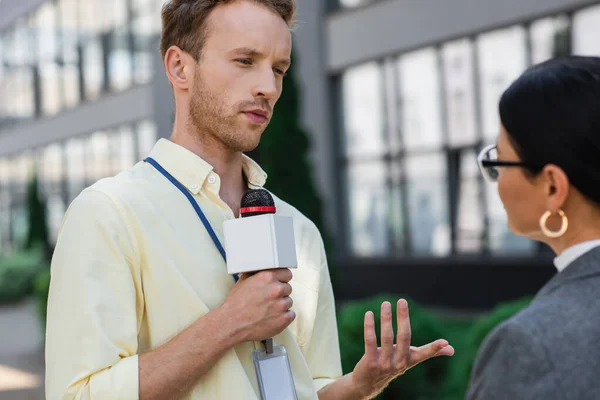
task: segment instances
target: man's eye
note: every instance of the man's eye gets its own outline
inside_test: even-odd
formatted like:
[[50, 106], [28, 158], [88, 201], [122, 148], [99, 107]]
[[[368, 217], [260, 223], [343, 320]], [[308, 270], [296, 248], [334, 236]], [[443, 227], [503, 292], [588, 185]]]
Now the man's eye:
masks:
[[283, 69], [275, 68], [274, 71], [275, 73], [284, 77], [286, 76], [286, 75], [285, 71], [281, 70]]
[[251, 65], [252, 63], [252, 61], [248, 59], [236, 59], [235, 61], [244, 65]]

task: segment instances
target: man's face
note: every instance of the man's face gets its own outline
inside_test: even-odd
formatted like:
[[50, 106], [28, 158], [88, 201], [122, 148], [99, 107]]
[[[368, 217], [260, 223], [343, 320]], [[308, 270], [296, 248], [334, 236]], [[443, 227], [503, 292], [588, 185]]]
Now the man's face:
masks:
[[198, 132], [208, 133], [231, 150], [245, 152], [250, 151], [257, 147], [261, 136], [270, 121], [274, 107], [281, 93], [283, 77], [289, 66], [291, 54], [291, 33], [285, 21], [277, 14], [265, 7], [246, 0], [242, 0], [217, 7], [212, 11], [207, 21], [208, 35], [194, 74], [194, 83], [191, 89], [190, 110], [191, 123]]

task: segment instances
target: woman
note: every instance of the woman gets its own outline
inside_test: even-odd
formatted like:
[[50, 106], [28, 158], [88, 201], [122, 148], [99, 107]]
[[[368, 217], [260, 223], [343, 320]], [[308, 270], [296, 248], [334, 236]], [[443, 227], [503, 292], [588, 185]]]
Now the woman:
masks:
[[600, 289], [600, 58], [572, 56], [545, 62], [530, 68], [511, 85], [502, 96], [499, 106], [501, 125], [497, 143], [484, 149], [479, 156], [480, 169], [488, 181], [497, 182], [498, 193], [506, 211], [511, 232], [548, 244], [557, 255], [554, 262], [558, 272], [541, 290], [528, 307], [496, 328], [483, 343], [473, 369], [467, 399], [569, 399], [600, 399], [600, 342]]

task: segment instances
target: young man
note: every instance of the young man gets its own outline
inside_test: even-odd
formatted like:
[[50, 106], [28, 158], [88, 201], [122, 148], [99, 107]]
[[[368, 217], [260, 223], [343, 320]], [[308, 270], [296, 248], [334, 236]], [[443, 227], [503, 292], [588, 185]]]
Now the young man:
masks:
[[428, 357], [453, 354], [453, 350], [444, 339], [420, 348], [411, 348], [407, 303], [399, 300], [397, 345], [394, 341], [390, 303], [383, 304], [381, 348], [377, 347], [372, 312], [365, 316], [365, 355], [350, 375], [342, 376], [333, 296], [321, 236], [314, 225], [290, 205], [275, 197], [277, 213], [294, 217], [299, 267], [292, 272], [287, 269], [264, 271], [235, 280], [227, 274], [225, 261], [189, 201], [197, 203], [222, 243], [222, 222], [238, 215], [242, 195], [250, 187], [262, 186], [267, 178], [261, 168], [242, 154], [257, 146], [282, 90], [284, 75], [290, 64], [292, 42], [290, 29], [295, 13], [294, 0], [173, 0], [164, 6], [161, 50], [167, 75], [174, 90], [176, 117], [171, 140], [161, 139], [149, 155], [158, 165], [142, 162], [115, 177], [99, 181], [76, 198], [65, 216], [53, 259], [48, 311], [46, 388], [48, 399], [84, 398], [97, 399], [259, 399], [260, 391], [252, 354], [263, 338], [274, 337], [275, 343], [285, 346], [299, 399], [366, 399], [375, 395], [397, 376]]

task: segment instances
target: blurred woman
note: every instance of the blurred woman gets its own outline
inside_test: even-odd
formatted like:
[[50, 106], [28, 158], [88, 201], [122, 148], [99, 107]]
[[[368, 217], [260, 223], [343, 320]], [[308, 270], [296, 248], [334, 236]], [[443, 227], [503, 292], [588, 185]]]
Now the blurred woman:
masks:
[[474, 366], [467, 398], [471, 400], [520, 399], [600, 399], [600, 346], [595, 343], [600, 334], [600, 58], [572, 56], [551, 60], [532, 67], [522, 74], [502, 95], [499, 106], [501, 125], [497, 143], [484, 148], [478, 158], [480, 169], [487, 180], [497, 183], [498, 193], [506, 211], [510, 230], [516, 234], [546, 243], [557, 254], [554, 263], [558, 272], [539, 292], [528, 307], [496, 328], [484, 341]]

